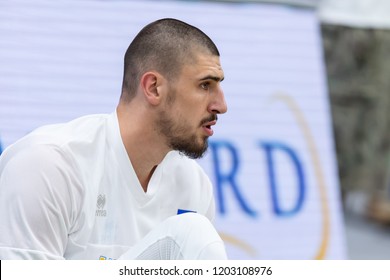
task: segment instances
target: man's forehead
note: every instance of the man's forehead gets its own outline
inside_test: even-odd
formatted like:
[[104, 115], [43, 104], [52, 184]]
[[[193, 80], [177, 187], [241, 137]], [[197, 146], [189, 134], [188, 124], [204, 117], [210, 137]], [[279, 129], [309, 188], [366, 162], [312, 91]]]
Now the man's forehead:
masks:
[[189, 72], [199, 77], [199, 79], [203, 79], [208, 76], [210, 79], [222, 81], [224, 77], [224, 73], [223, 69], [221, 65], [219, 56], [215, 55], [207, 54], [199, 54], [194, 57], [193, 63], [187, 63], [184, 68]]

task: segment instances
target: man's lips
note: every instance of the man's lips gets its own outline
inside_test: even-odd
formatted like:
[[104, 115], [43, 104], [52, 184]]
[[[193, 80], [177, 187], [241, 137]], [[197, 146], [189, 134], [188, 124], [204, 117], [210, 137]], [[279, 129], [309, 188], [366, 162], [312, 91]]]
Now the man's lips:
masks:
[[202, 125], [202, 126], [204, 130], [208, 136], [212, 136], [214, 132], [213, 131], [211, 127], [212, 126], [216, 124], [218, 122], [215, 120], [211, 121], [210, 121]]
[[204, 124], [203, 125], [203, 126], [210, 127], [216, 124], [218, 122], [215, 120], [208, 122]]

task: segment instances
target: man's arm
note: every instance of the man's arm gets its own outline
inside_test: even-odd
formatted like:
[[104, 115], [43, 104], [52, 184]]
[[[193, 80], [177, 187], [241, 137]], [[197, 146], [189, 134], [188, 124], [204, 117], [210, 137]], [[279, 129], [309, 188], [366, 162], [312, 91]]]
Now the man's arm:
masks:
[[72, 198], [69, 191], [69, 185], [73, 180], [67, 171], [65, 160], [56, 148], [42, 145], [29, 149], [25, 149], [19, 152], [5, 151], [2, 160], [0, 175], [0, 259], [63, 259], [63, 255], [66, 248], [68, 233], [72, 223]]

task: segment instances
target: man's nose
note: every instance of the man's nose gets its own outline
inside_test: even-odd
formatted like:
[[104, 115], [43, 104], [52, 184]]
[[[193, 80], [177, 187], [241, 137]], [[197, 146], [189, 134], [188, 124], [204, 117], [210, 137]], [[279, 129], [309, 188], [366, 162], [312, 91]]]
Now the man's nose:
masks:
[[219, 86], [218, 89], [215, 95], [215, 97], [212, 101], [209, 107], [209, 111], [210, 113], [223, 114], [227, 112], [227, 106], [225, 98], [223, 91]]

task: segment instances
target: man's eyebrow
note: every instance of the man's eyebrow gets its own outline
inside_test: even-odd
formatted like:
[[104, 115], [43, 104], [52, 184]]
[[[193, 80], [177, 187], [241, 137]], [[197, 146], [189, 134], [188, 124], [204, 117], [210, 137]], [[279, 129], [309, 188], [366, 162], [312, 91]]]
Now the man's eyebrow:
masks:
[[224, 79], [224, 77], [221, 77], [209, 75], [207, 76], [206, 76], [200, 79], [200, 81], [209, 80], [213, 80], [217, 82], [222, 82]]

